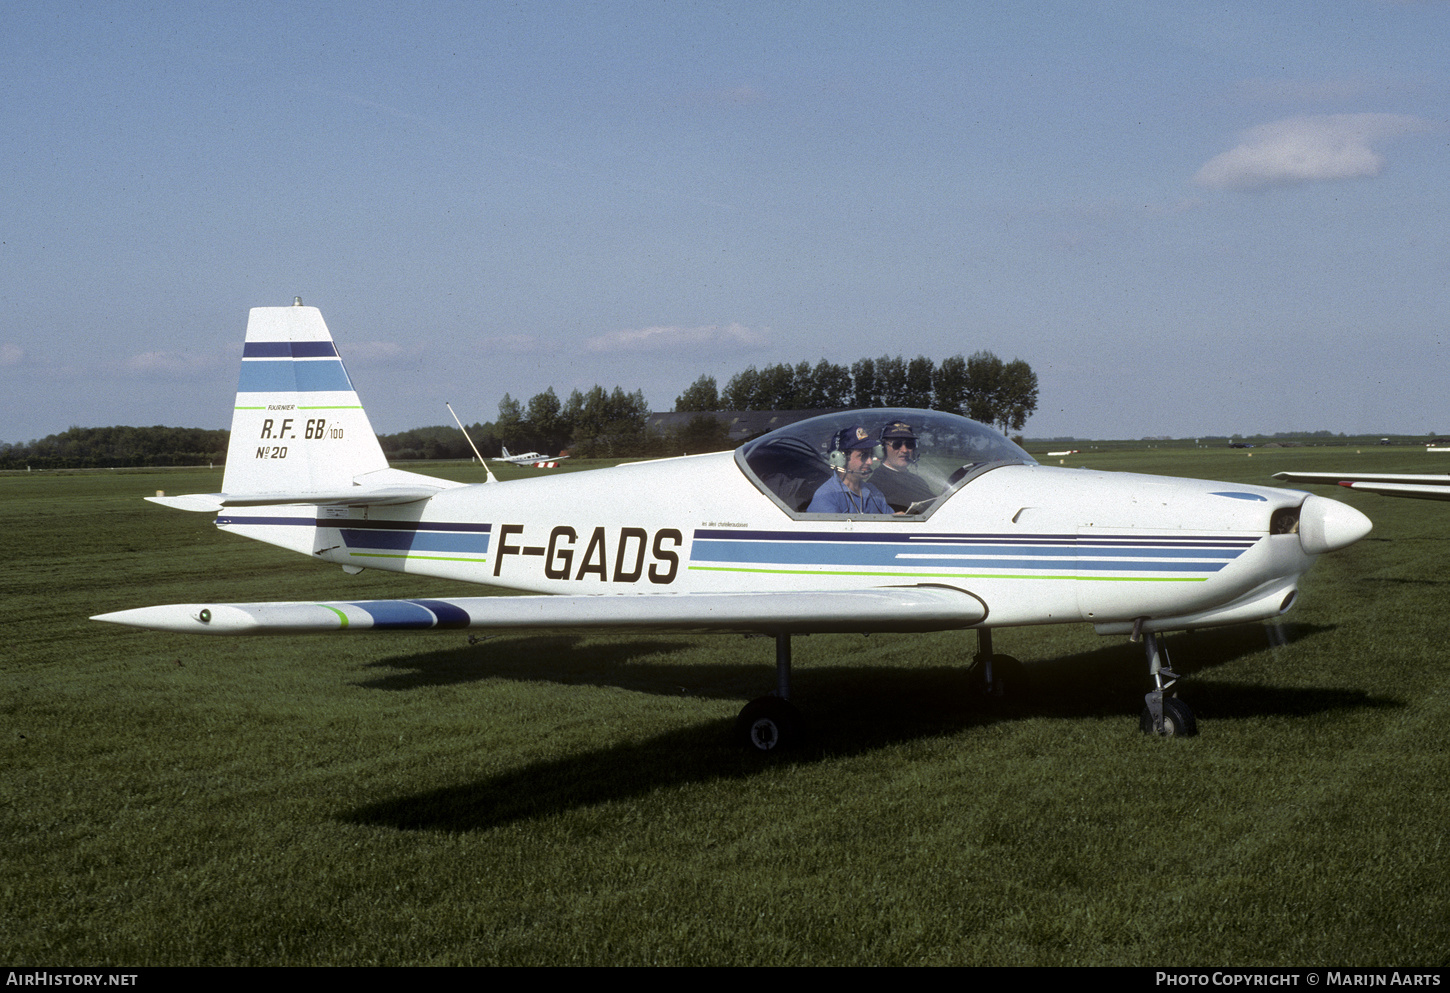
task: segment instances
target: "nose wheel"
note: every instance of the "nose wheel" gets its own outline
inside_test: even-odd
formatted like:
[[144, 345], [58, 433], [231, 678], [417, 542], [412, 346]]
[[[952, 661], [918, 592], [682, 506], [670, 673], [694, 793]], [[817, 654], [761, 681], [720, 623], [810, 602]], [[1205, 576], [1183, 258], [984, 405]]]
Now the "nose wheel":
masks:
[[1151, 705], [1146, 702], [1140, 716], [1140, 730], [1146, 734], [1156, 734], [1162, 737], [1189, 737], [1197, 734], [1196, 719], [1191, 709], [1180, 699], [1171, 696], [1161, 700], [1159, 714], [1155, 720]]

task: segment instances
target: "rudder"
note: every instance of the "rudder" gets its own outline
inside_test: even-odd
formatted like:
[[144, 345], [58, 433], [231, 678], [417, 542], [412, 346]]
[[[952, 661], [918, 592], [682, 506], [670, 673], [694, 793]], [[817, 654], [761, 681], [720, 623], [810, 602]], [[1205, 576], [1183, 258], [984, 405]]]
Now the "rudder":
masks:
[[227, 493], [311, 492], [348, 487], [356, 476], [387, 468], [387, 461], [319, 310], [299, 301], [291, 307], [252, 307], [249, 318], [222, 488]]

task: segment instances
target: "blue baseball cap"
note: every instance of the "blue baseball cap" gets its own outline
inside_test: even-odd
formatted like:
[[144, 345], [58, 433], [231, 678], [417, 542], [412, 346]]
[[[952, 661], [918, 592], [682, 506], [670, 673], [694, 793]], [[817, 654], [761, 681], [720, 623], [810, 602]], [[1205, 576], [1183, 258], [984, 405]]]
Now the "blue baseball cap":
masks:
[[834, 441], [833, 447], [842, 451], [869, 449], [875, 448], [878, 442], [877, 435], [863, 426], [857, 425], [838, 432]]

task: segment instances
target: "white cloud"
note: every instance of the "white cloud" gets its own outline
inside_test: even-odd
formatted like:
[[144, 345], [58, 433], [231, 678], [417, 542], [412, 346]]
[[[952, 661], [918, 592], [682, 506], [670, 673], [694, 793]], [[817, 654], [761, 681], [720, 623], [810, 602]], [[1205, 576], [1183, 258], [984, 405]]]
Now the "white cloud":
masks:
[[533, 354], [550, 350], [538, 336], [526, 334], [500, 335], [485, 337], [478, 340], [477, 344], [486, 353], [523, 354]]
[[129, 373], [146, 378], [184, 378], [195, 374], [212, 372], [222, 364], [222, 359], [215, 355], [195, 355], [158, 350], [140, 353], [124, 361], [124, 369]]
[[424, 353], [421, 345], [405, 346], [389, 341], [359, 341], [339, 345], [339, 351], [345, 364], [351, 367], [395, 367], [401, 364], [415, 361]]
[[592, 352], [664, 352], [694, 350], [735, 351], [758, 349], [769, 343], [768, 332], [748, 328], [736, 323], [724, 326], [714, 325], [694, 327], [664, 326], [612, 332], [587, 339], [586, 348]]
[[1243, 135], [1240, 145], [1211, 159], [1197, 173], [1193, 182], [1205, 187], [1247, 189], [1269, 185], [1378, 176], [1384, 167], [1384, 158], [1370, 147], [1372, 142], [1429, 129], [1428, 121], [1408, 115], [1366, 113], [1293, 117], [1253, 128]]
[[0, 367], [17, 366], [25, 360], [25, 352], [23, 348], [12, 343], [0, 343]]

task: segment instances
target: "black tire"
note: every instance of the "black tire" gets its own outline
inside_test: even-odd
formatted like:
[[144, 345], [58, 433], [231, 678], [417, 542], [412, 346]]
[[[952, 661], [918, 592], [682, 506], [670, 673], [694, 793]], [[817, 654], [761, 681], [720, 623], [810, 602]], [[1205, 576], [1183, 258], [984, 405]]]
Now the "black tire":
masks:
[[[1168, 697], [1163, 700], [1163, 730], [1160, 737], [1191, 737], [1198, 733], [1195, 716], [1186, 703], [1176, 697]], [[1150, 710], [1145, 704], [1140, 716], [1140, 728], [1143, 733], [1151, 735], [1155, 731]]]
[[1025, 684], [1025, 671], [1022, 663], [1014, 657], [995, 653], [992, 657], [992, 684], [989, 688], [986, 682], [986, 666], [980, 659], [974, 663], [970, 673], [972, 690], [976, 695], [995, 700], [1003, 700], [1015, 695], [1019, 695]]
[[804, 723], [797, 709], [787, 701], [777, 697], [767, 696], [752, 701], [744, 707], [737, 718], [735, 729], [736, 737], [740, 744], [748, 750], [764, 754], [784, 751], [798, 744], [804, 734]]

